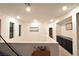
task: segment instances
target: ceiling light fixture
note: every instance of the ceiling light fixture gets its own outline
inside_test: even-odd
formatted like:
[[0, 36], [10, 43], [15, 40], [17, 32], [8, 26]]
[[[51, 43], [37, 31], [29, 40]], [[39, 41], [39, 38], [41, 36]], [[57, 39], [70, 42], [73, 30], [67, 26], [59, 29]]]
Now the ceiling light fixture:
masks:
[[29, 12], [31, 11], [31, 7], [30, 3], [25, 3], [26, 7], [26, 11]]
[[17, 19], [20, 19], [20, 16], [17, 16]]
[[55, 20], [51, 19], [50, 22], [53, 22]]
[[62, 9], [64, 11], [68, 10], [67, 9], [67, 6], [63, 6]]

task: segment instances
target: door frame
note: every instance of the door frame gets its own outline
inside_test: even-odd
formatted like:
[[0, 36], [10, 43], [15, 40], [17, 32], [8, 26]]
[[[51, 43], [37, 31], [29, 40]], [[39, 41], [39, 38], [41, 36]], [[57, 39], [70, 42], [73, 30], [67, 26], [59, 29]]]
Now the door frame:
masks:
[[0, 35], [1, 33], [1, 18], [0, 20]]

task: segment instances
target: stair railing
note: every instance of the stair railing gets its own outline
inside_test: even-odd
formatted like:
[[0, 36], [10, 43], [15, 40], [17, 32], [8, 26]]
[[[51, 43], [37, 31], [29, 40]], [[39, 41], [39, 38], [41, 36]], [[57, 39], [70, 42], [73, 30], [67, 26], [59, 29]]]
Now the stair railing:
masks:
[[0, 37], [9, 48], [18, 56], [20, 56], [12, 47], [8, 44], [4, 38], [0, 35]]

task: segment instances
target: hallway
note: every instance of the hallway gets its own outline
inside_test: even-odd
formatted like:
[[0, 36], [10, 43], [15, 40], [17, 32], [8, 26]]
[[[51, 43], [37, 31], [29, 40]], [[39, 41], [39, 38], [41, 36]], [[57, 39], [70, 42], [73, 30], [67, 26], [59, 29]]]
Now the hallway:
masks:
[[78, 37], [79, 33], [78, 34], [79, 30], [79, 26], [78, 28], [79, 22], [79, 4], [77, 3], [4, 3], [0, 4], [0, 40], [1, 38], [0, 43], [0, 53], [12, 56], [20, 55], [23, 56], [41, 55], [39, 56], [43, 55], [54, 56], [76, 56], [74, 55], [78, 56], [79, 54], [79, 50], [78, 52], [79, 46], [78, 47], [79, 41], [79, 35]]

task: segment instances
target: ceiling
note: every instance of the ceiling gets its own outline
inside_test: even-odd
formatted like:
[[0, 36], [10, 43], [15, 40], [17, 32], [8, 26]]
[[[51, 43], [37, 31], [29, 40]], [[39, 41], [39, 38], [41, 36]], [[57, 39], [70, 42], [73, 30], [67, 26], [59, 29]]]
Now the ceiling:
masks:
[[[55, 19], [62, 16], [70, 11], [79, 5], [79, 4], [75, 3], [74, 4], [72, 3], [65, 3], [67, 4], [61, 3], [31, 3], [31, 12], [28, 12], [24, 9], [26, 8], [25, 4], [21, 3], [1, 3], [0, 6], [0, 12], [7, 14], [9, 16], [14, 16], [12, 17], [20, 16], [21, 18], [21, 20], [25, 21], [29, 21], [35, 19], [43, 21], [49, 21], [51, 19]], [[62, 11], [62, 6], [66, 6], [69, 8], [65, 11]]]

